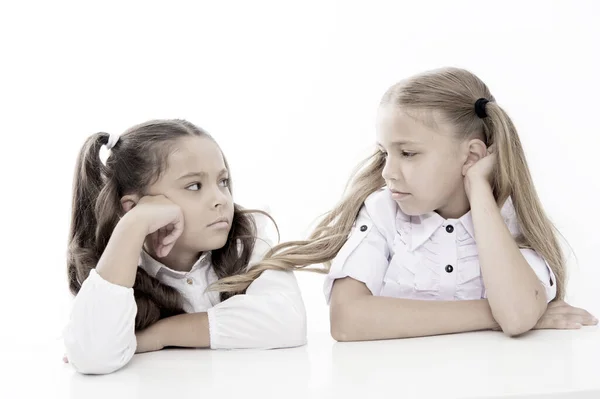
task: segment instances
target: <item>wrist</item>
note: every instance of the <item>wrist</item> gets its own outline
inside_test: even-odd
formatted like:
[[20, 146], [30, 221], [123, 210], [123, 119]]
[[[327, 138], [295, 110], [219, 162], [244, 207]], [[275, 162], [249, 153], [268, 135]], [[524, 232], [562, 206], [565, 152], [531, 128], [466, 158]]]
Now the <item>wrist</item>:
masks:
[[165, 318], [158, 321], [151, 326], [152, 330], [152, 337], [155, 344], [158, 349], [162, 349], [167, 346], [172, 346], [168, 339], [169, 337], [168, 333], [169, 331], [168, 326], [169, 318]]
[[465, 176], [465, 188], [467, 196], [470, 203], [472, 198], [478, 195], [483, 194], [492, 193], [492, 189], [490, 184], [488, 180], [482, 177], [473, 177]]
[[118, 225], [129, 234], [144, 240], [147, 235], [148, 228], [146, 224], [142, 219], [138, 213], [131, 210], [124, 215], [119, 221]]

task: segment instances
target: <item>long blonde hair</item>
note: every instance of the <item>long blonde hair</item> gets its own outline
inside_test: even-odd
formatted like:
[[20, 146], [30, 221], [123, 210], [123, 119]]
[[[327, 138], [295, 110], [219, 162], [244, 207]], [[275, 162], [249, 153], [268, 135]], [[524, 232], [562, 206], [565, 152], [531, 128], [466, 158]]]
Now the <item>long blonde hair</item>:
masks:
[[[437, 111], [454, 126], [458, 139], [468, 139], [472, 137], [483, 137], [489, 147], [495, 143], [498, 156], [496, 172], [492, 185], [494, 195], [499, 206], [511, 197], [522, 234], [516, 239], [519, 247], [533, 249], [546, 260], [556, 277], [557, 291], [556, 299], [563, 299], [566, 276], [564, 257], [557, 238], [558, 232], [545, 213], [535, 189], [520, 140], [513, 122], [507, 114], [496, 102], [487, 86], [476, 76], [467, 70], [456, 68], [445, 68], [427, 72], [398, 83], [389, 88], [382, 97], [381, 105], [397, 106], [410, 111]], [[248, 273], [222, 279], [212, 288], [222, 291], [238, 291], [246, 287], [265, 270], [309, 270], [326, 273], [333, 259], [346, 241], [358, 212], [369, 195], [386, 185], [381, 174], [386, 161], [380, 152], [376, 152], [359, 167], [347, 187], [345, 196], [333, 210], [328, 212], [306, 240], [286, 242], [273, 247]], [[482, 119], [476, 115], [474, 104], [480, 98], [488, 99], [485, 110], [488, 116]], [[306, 266], [322, 264], [324, 268], [306, 268]]]

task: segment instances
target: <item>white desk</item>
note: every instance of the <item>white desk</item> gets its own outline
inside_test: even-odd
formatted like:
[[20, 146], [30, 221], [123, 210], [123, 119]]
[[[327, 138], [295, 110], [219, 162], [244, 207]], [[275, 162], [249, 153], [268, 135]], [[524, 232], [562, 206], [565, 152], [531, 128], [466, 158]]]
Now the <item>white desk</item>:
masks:
[[34, 394], [60, 398], [153, 399], [277, 397], [282, 398], [399, 398], [424, 397], [447, 398], [600, 398], [600, 327], [587, 327], [577, 331], [535, 331], [518, 338], [508, 338], [498, 332], [483, 332], [401, 340], [355, 343], [337, 343], [324, 333], [313, 334], [308, 345], [300, 348], [266, 351], [221, 351], [172, 349], [151, 353], [135, 355], [131, 363], [118, 372], [104, 376], [85, 376], [77, 374], [70, 366], [62, 363], [62, 341], [27, 348], [17, 347], [7, 348], [4, 365], [8, 370], [9, 381], [0, 384], [0, 397], [9, 399]]

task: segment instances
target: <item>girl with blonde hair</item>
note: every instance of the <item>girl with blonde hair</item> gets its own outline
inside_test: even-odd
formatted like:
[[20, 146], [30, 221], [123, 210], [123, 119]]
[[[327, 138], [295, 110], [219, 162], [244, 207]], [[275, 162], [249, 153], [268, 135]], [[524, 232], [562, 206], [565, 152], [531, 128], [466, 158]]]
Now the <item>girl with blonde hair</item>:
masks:
[[221, 280], [219, 288], [237, 290], [247, 285], [254, 276], [268, 269], [292, 270], [322, 263], [327, 274], [324, 290], [330, 309], [331, 333], [335, 339], [342, 341], [400, 338], [500, 328], [511, 337], [535, 328], [574, 328], [598, 323], [586, 310], [573, 307], [564, 302], [566, 271], [557, 231], [544, 211], [535, 189], [517, 131], [509, 116], [497, 102], [486, 85], [475, 75], [463, 69], [447, 68], [420, 74], [392, 86], [382, 97], [377, 116], [377, 150], [355, 174], [342, 201], [322, 219], [307, 240], [283, 243], [273, 248], [250, 273]]

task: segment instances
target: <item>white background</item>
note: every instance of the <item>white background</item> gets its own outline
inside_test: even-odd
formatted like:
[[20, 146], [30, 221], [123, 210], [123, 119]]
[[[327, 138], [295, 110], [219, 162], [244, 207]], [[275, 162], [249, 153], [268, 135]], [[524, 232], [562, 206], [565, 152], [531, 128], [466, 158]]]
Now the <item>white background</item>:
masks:
[[[471, 69], [489, 85], [498, 102], [509, 112], [518, 127], [538, 192], [547, 211], [574, 250], [567, 300], [600, 314], [598, 244], [600, 221], [596, 207], [600, 190], [598, 145], [600, 133], [598, 126], [600, 3], [593, 1], [454, 1], [450, 2], [412, 1], [254, 1], [156, 2], [2, 2], [0, 9], [0, 103], [1, 133], [0, 181], [2, 206], [1, 261], [2, 342], [11, 347], [59, 341], [69, 310], [65, 257], [70, 214], [71, 187], [75, 158], [85, 138], [96, 131], [121, 132], [132, 125], [152, 118], [185, 118], [208, 130], [221, 145], [232, 167], [235, 201], [247, 207], [268, 204], [285, 240], [305, 237], [316, 218], [336, 203], [355, 164], [370, 152], [374, 139], [374, 116], [380, 97], [389, 85], [412, 74], [440, 66], [457, 66]], [[308, 311], [310, 335], [328, 334], [328, 316], [322, 293], [322, 276], [298, 274]]]

